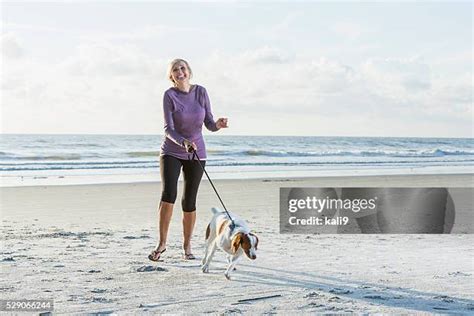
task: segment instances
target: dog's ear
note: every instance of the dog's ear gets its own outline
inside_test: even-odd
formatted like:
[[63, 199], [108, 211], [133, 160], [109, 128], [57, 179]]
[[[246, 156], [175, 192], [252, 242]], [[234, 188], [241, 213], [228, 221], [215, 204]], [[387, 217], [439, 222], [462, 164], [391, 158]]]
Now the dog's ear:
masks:
[[242, 242], [242, 237], [243, 233], [237, 233], [232, 240], [232, 252], [235, 253], [236, 253], [238, 249]]
[[258, 250], [258, 245], [259, 241], [258, 236], [252, 233], [249, 233], [249, 235], [251, 235], [255, 237], [256, 239], [255, 249]]

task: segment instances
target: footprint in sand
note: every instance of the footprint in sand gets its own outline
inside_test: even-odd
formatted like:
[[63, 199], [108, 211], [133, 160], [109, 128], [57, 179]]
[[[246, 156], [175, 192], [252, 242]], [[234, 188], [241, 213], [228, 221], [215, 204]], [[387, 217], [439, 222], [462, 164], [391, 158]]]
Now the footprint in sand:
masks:
[[99, 293], [104, 293], [107, 291], [104, 289], [100, 289], [94, 288], [96, 289], [91, 290], [91, 293], [96, 293], [101, 294]]
[[137, 269], [136, 268], [136, 272], [151, 272], [155, 271], [162, 272], [167, 272], [168, 270], [164, 268], [156, 266], [146, 265], [148, 266], [142, 266]]
[[439, 296], [435, 296], [432, 298], [439, 300], [444, 301], [442, 302], [453, 303], [454, 301], [454, 300], [448, 296], [444, 295], [437, 295]]
[[307, 294], [303, 297], [306, 298], [313, 298], [321, 296], [319, 293], [315, 292], [311, 292]]
[[113, 314], [117, 313], [113, 310], [104, 310], [106, 311], [102, 311], [92, 312], [91, 315], [106, 315]]
[[328, 292], [335, 294], [341, 295], [342, 294], [349, 294], [354, 293], [350, 290], [346, 290], [338, 288], [333, 288], [335, 289], [332, 289]]
[[339, 311], [343, 310], [343, 308], [332, 306], [325, 308], [325, 311]]
[[303, 308], [317, 308], [324, 307], [325, 305], [314, 302], [312, 302], [302, 307]]
[[92, 302], [103, 303], [110, 303], [114, 301], [112, 299], [108, 299], [103, 297], [93, 297], [92, 300]]
[[381, 295], [365, 295], [364, 298], [372, 299], [381, 300], [387, 300], [388, 298], [380, 296]]
[[136, 236], [132, 236], [126, 235], [128, 236], [124, 236], [123, 239], [130, 239], [128, 240], [137, 239], [150, 239], [151, 237], [147, 235]]
[[225, 311], [222, 315], [240, 314], [242, 314], [242, 311], [240, 309], [234, 308], [236, 309], [230, 309]]
[[461, 277], [470, 276], [472, 275], [470, 273], [466, 273], [458, 271], [454, 272], [451, 272], [447, 274], [450, 276], [457, 276]]
[[3, 262], [11, 262], [15, 261], [13, 257], [5, 257], [7, 258], [3, 258], [2, 261]]

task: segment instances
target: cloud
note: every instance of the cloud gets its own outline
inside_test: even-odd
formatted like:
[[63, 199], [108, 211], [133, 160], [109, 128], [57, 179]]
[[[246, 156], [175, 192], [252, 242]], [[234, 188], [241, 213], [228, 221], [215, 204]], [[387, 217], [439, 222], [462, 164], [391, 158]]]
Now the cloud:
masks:
[[378, 59], [369, 59], [361, 68], [361, 73], [368, 87], [372, 87], [375, 94], [383, 99], [401, 114], [415, 114], [421, 118], [428, 116], [432, 119], [435, 115], [439, 118], [466, 119], [472, 118], [472, 95], [473, 87], [471, 75], [466, 73], [443, 75], [436, 67], [436, 63], [430, 64], [418, 58], [407, 59], [393, 58]]
[[8, 132], [21, 132], [25, 130], [35, 133], [60, 131], [76, 133], [87, 132], [105, 133], [138, 129], [156, 133], [161, 111], [162, 90], [167, 86], [164, 73], [166, 65], [164, 60], [154, 58], [131, 46], [118, 46], [111, 44], [84, 44], [76, 49], [76, 54], [59, 63], [49, 64], [30, 58], [24, 58], [21, 62], [14, 60], [8, 61], [2, 74], [2, 110], [3, 130]]
[[273, 47], [265, 46], [257, 49], [245, 51], [240, 57], [242, 58], [242, 61], [251, 64], [282, 64], [286, 63], [290, 61], [290, 57], [284, 52]]
[[[451, 74], [445, 77], [436, 75], [439, 71], [434, 63], [418, 58], [371, 58], [359, 64], [348, 65], [327, 57], [316, 56], [308, 59], [292, 58], [277, 63], [257, 62], [246, 65], [246, 59], [237, 54], [215, 53], [199, 71], [199, 77], [208, 87], [214, 104], [218, 105], [221, 113], [228, 113], [240, 117], [240, 124], [247, 126], [246, 120], [262, 122], [262, 118], [266, 120], [294, 122], [315, 122], [311, 127], [305, 126], [304, 131], [313, 130], [326, 135], [340, 134], [347, 135], [365, 131], [365, 135], [382, 135], [385, 127], [392, 135], [470, 135], [470, 124], [472, 124], [472, 83], [469, 76], [461, 74]], [[429, 127], [431, 123], [433, 130], [420, 130], [419, 126]], [[457, 122], [456, 127], [448, 128], [453, 122]], [[278, 56], [278, 50], [273, 48], [274, 55]], [[257, 55], [263, 49], [258, 49], [253, 53]], [[250, 120], [249, 115], [260, 119]], [[322, 130], [322, 126], [333, 128]], [[340, 122], [331, 125], [326, 122]], [[280, 130], [290, 131], [281, 126]], [[244, 56], [252, 55], [247, 51]]]
[[[472, 82], [467, 74], [439, 76], [436, 64], [419, 58], [371, 58], [359, 64], [346, 64], [330, 57], [316, 56], [305, 58], [290, 55], [277, 47], [268, 45], [239, 52], [229, 53], [216, 51], [202, 60], [189, 60], [195, 74], [195, 82], [204, 85], [209, 92], [216, 116], [230, 116], [233, 126], [232, 134], [271, 134], [294, 133], [331, 135], [349, 135], [357, 133], [380, 135], [384, 126], [392, 125], [390, 130], [399, 135], [405, 131], [417, 134], [417, 125], [443, 127], [442, 133], [448, 133], [449, 128], [438, 122], [459, 122], [454, 126], [468, 126], [472, 115]], [[158, 58], [139, 46], [128, 43], [113, 43], [87, 40], [82, 42], [73, 54], [59, 63], [48, 64], [24, 55], [20, 58], [8, 58], [2, 78], [2, 100], [5, 131], [11, 132], [28, 131], [37, 133], [59, 131], [77, 133], [85, 132], [100, 133], [160, 133], [162, 126], [161, 103], [163, 92], [170, 86], [165, 74], [168, 60], [162, 56]], [[18, 43], [13, 36], [7, 42]]]
[[156, 75], [156, 70], [162, 62], [159, 59], [153, 60], [139, 48], [133, 45], [128, 44], [116, 45], [105, 42], [101, 43], [95, 42], [87, 42], [78, 46], [77, 50], [77, 54], [68, 58], [57, 66], [62, 67], [72, 75], [112, 77], [129, 76], [151, 76]]
[[7, 29], [18, 31], [24, 31], [36, 33], [37, 32], [42, 32], [63, 33], [67, 33], [71, 32], [71, 30], [41, 25], [37, 25], [21, 23], [13, 23], [9, 22], [1, 21], [3, 26]]
[[364, 64], [363, 69], [365, 76], [386, 93], [403, 93], [403, 90], [408, 93], [413, 93], [425, 91], [430, 89], [431, 73], [430, 65], [416, 58], [411, 59], [389, 58], [371, 58]]
[[81, 40], [88, 41], [129, 41], [134, 42], [134, 41], [161, 40], [167, 37], [177, 36], [179, 34], [189, 34], [189, 32], [200, 32], [199, 29], [188, 27], [180, 27], [165, 25], [155, 24], [157, 25], [147, 25], [127, 31], [115, 32], [93, 31], [84, 33], [80, 36]]
[[24, 50], [22, 47], [18, 38], [12, 34], [6, 33], [8, 34], [2, 34], [0, 37], [0, 43], [2, 55], [2, 58], [11, 59], [15, 59], [20, 58], [24, 56]]

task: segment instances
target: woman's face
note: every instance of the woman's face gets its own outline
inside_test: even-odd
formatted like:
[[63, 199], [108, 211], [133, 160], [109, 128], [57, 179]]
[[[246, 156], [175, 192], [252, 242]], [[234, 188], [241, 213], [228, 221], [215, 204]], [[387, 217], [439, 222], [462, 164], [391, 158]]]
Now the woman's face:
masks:
[[180, 61], [175, 64], [172, 69], [171, 74], [173, 81], [177, 84], [182, 84], [188, 82], [189, 82], [190, 77], [190, 73], [188, 68], [185, 63]]

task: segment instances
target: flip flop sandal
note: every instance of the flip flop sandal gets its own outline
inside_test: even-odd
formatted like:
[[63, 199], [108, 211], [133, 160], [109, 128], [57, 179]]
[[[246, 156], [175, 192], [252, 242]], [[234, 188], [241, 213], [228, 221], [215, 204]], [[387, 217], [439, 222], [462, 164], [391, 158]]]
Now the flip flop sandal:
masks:
[[194, 260], [197, 258], [191, 253], [187, 254], [183, 254], [183, 259], [186, 260]]
[[148, 255], [148, 259], [152, 261], [156, 261], [155, 262], [159, 260], [161, 256], [162, 253], [166, 251], [166, 247], [165, 249], [161, 250], [162, 251], [154, 250]]

